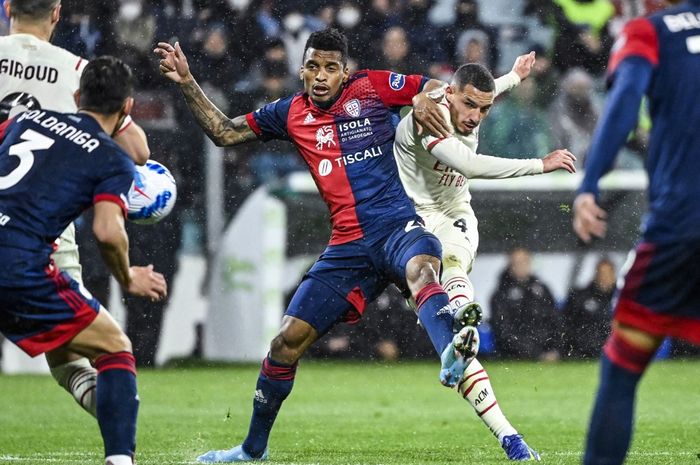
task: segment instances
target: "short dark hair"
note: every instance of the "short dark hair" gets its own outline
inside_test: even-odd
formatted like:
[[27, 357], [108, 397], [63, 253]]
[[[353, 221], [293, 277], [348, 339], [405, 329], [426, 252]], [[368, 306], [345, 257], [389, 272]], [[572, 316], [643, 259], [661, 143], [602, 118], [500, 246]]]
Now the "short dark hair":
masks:
[[477, 63], [468, 63], [459, 67], [453, 76], [452, 83], [461, 91], [467, 84], [471, 84], [477, 89], [483, 92], [491, 92], [495, 90], [495, 82], [493, 76], [485, 66]]
[[341, 60], [343, 63], [347, 63], [348, 49], [348, 41], [346, 36], [337, 29], [333, 28], [328, 28], [324, 30], [312, 33], [309, 37], [304, 48], [304, 57], [308, 48], [313, 48], [317, 50], [330, 51], [339, 51], [341, 54]]
[[89, 62], [83, 71], [80, 81], [80, 96], [79, 109], [93, 111], [97, 113], [110, 114], [117, 112], [122, 106], [126, 98], [132, 95], [133, 77], [130, 67], [114, 56], [101, 56]]
[[48, 17], [53, 10], [60, 2], [60, 0], [10, 0], [10, 11], [11, 17], [27, 18], [33, 20], [42, 19]]

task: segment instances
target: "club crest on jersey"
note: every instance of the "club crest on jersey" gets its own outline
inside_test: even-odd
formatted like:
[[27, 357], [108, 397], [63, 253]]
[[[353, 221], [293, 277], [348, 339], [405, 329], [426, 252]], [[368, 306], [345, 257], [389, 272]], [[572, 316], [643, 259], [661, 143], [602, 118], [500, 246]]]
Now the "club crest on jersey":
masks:
[[360, 103], [358, 99], [352, 99], [344, 104], [344, 108], [347, 114], [352, 117], [356, 118], [360, 116], [361, 111], [361, 107]]
[[403, 88], [405, 84], [406, 76], [402, 74], [391, 72], [389, 76], [389, 85], [393, 90], [398, 91]]
[[334, 133], [332, 125], [326, 125], [316, 130], [316, 138], [317, 142], [316, 146], [317, 150], [322, 150], [327, 145], [328, 148], [337, 144], [334, 140]]

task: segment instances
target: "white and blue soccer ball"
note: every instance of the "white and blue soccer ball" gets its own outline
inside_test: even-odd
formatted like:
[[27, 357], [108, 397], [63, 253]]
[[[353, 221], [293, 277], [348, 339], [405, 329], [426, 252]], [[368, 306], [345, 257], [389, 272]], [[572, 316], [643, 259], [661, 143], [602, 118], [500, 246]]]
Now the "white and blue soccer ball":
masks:
[[166, 217], [172, 210], [176, 202], [177, 196], [177, 189], [175, 179], [167, 168], [159, 162], [149, 159], [145, 165], [136, 167], [136, 173], [134, 182], [129, 192], [127, 218], [131, 221], [138, 224], [154, 224]]

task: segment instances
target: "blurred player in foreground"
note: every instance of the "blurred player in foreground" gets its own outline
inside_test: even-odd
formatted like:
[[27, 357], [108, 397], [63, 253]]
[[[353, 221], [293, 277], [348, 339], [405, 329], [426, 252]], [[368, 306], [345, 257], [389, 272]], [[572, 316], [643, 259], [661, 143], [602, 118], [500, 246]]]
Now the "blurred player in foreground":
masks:
[[606, 213], [598, 205], [598, 181], [612, 167], [618, 151], [635, 125], [638, 111], [644, 93], [648, 98], [652, 124], [646, 168], [649, 179], [649, 210], [641, 227], [641, 240], [629, 257], [623, 282], [616, 297], [611, 335], [603, 348], [600, 383], [590, 423], [584, 460], [584, 465], [623, 464], [631, 440], [637, 385], [665, 336], [672, 336], [700, 345], [700, 183], [698, 179], [700, 168], [700, 0], [692, 1], [628, 22], [613, 49], [608, 71], [612, 83], [604, 113], [599, 122], [587, 160], [585, 176], [574, 204], [574, 229], [582, 240], [589, 242], [595, 237], [604, 237], [606, 230]]
[[129, 465], [133, 463], [138, 403], [135, 366], [129, 340], [109, 314], [79, 283], [57, 267], [51, 258], [54, 242], [65, 228], [87, 208], [94, 205], [95, 211], [93, 229], [105, 261], [113, 275], [126, 291], [134, 295], [160, 300], [166, 295], [166, 283], [162, 276], [149, 267], [129, 266], [128, 239], [124, 227], [126, 208], [125, 200], [134, 179], [134, 162], [110, 137], [120, 126], [134, 104], [131, 95], [131, 71], [124, 63], [112, 57], [101, 57], [87, 65], [80, 80], [78, 113], [67, 114], [38, 110], [23, 113], [9, 123], [0, 151], [0, 260], [0, 332], [29, 355], [34, 356], [50, 351], [68, 351], [89, 358], [97, 369], [96, 398], [96, 414], [104, 442], [106, 465]]
[[[467, 180], [476, 178], [495, 179], [547, 173], [561, 168], [574, 173], [574, 156], [566, 150], [556, 150], [542, 159], [511, 159], [477, 154], [479, 124], [487, 115], [497, 95], [517, 85], [528, 76], [536, 57], [533, 53], [518, 57], [510, 73], [495, 80], [486, 68], [478, 64], [465, 64], [457, 70], [439, 103], [454, 132], [448, 138], [438, 138], [428, 134], [419, 135], [412, 117], [405, 117], [397, 127], [395, 150], [400, 175], [408, 195], [414, 201], [418, 214], [424, 219], [426, 229], [437, 236], [443, 247], [441, 282], [450, 299], [453, 308], [460, 308], [474, 301], [474, 289], [468, 275], [472, 268], [478, 245], [477, 220], [470, 204], [471, 197]], [[457, 386], [458, 392], [470, 403], [478, 415], [498, 439], [509, 459], [518, 461], [539, 460], [539, 455], [529, 447], [501, 411], [486, 372], [478, 360], [473, 359]], [[474, 327], [474, 338], [479, 337]]]
[[[8, 124], [10, 118], [21, 110], [41, 108], [59, 112], [73, 112], [77, 110], [74, 95], [78, 89], [80, 77], [88, 61], [49, 43], [60, 17], [61, 0], [5, 0], [4, 9], [10, 20], [10, 35], [0, 38], [0, 124]], [[97, 373], [86, 358], [65, 351], [45, 353], [52, 375], [60, 385], [66, 389], [82, 407], [92, 415], [96, 416], [95, 391]], [[150, 154], [145, 133], [128, 115], [114, 136], [115, 141], [140, 165], [145, 164]], [[58, 247], [53, 256], [57, 266], [78, 282], [83, 284], [78, 248], [75, 239], [75, 228], [72, 222], [61, 235]]]
[[453, 336], [453, 319], [448, 297], [438, 282], [441, 247], [436, 237], [425, 230], [401, 184], [393, 154], [393, 141], [401, 107], [414, 104], [416, 117], [427, 130], [443, 137], [448, 137], [446, 124], [438, 107], [424, 92], [440, 87], [442, 82], [415, 75], [403, 75], [386, 71], [363, 70], [350, 75], [347, 66], [347, 39], [335, 29], [328, 29], [311, 35], [305, 47], [303, 64], [299, 75], [306, 91], [273, 102], [252, 113], [232, 119], [225, 116], [207, 99], [190, 73], [185, 57], [178, 44], [160, 43], [155, 51], [161, 57], [160, 70], [179, 84], [191, 110], [204, 130], [216, 144], [229, 146], [255, 139], [285, 139], [293, 141], [306, 163], [330, 211], [333, 229], [329, 245], [301, 282], [285, 314], [279, 335], [273, 339], [268, 357], [264, 360], [254, 398], [254, 410], [248, 435], [242, 445], [223, 451], [212, 451], [197, 458], [204, 463], [261, 460], [267, 458], [268, 438], [281, 404], [291, 392], [299, 358], [311, 344], [340, 321], [358, 321], [368, 302], [374, 300], [391, 281], [410, 293], [417, 302], [419, 317], [442, 361], [441, 379], [451, 386], [460, 379], [471, 355], [464, 350], [460, 336]]

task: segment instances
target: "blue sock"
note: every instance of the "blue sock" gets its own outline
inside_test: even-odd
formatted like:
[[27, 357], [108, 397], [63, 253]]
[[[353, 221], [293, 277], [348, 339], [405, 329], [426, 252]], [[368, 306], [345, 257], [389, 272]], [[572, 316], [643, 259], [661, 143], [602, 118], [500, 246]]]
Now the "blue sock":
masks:
[[425, 329], [439, 356], [451, 342], [453, 338], [453, 317], [450, 311], [450, 305], [448, 296], [439, 283], [431, 283], [422, 288], [416, 297], [416, 301], [418, 309], [418, 316], [421, 323]]
[[613, 332], [605, 347], [601, 360], [601, 378], [589, 428], [583, 465], [619, 465], [624, 462], [632, 436], [636, 389], [646, 367], [653, 356], [653, 352], [646, 352], [630, 345]]
[[280, 408], [283, 402], [291, 392], [293, 386], [297, 364], [289, 365], [282, 364], [274, 361], [268, 356], [263, 362], [261, 372], [257, 382], [253, 405], [253, 411], [248, 434], [243, 444], [244, 451], [253, 457], [259, 458], [264, 452], [267, 446], [270, 433]]
[[98, 373], [96, 388], [96, 410], [98, 423], [103, 438], [106, 458], [113, 455], [126, 455], [134, 457], [136, 445], [136, 427], [139, 402], [137, 391], [135, 361], [133, 355], [126, 351], [102, 356], [97, 359], [95, 365]]

